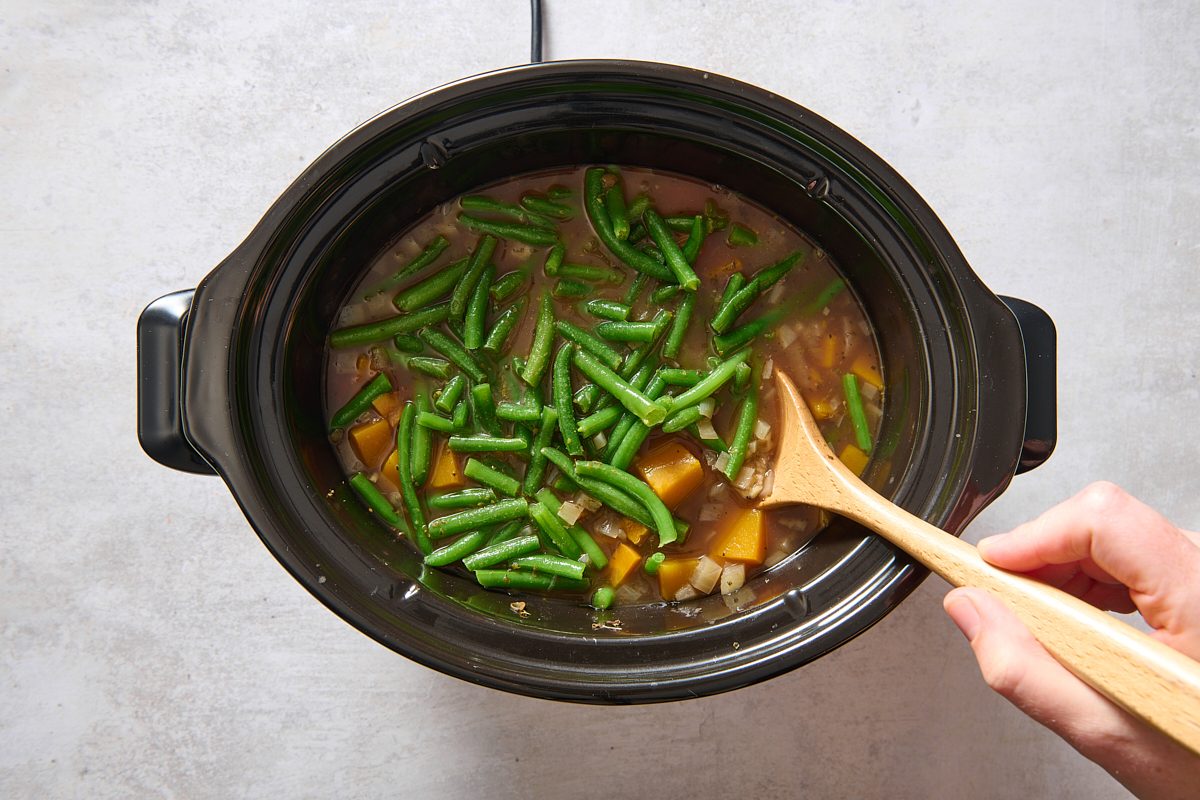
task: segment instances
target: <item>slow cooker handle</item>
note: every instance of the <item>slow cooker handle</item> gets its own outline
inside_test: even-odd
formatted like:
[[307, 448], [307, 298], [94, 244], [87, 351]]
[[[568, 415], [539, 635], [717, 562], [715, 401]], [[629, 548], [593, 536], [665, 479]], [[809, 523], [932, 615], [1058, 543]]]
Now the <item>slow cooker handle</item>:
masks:
[[190, 289], [168, 294], [150, 303], [139, 316], [137, 328], [137, 358], [138, 376], [137, 425], [139, 440], [144, 452], [160, 464], [182, 471], [199, 474], [217, 474], [190, 444], [184, 433], [182, 425], [181, 389], [184, 332], [194, 291]]
[[1056, 360], [1056, 330], [1052, 319], [1039, 307], [1021, 299], [1001, 295], [1002, 300], [1017, 318], [1024, 345], [1027, 383], [1026, 387], [1027, 399], [1025, 432], [1021, 456], [1016, 472], [1018, 474], [1032, 470], [1046, 461], [1055, 448], [1057, 435]]

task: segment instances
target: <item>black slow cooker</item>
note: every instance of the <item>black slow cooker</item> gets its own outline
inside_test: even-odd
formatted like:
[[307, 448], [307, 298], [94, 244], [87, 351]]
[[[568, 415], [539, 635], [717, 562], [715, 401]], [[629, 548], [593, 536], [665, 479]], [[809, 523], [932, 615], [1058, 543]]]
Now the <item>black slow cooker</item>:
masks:
[[691, 175], [746, 194], [804, 231], [836, 258], [878, 332], [888, 388], [880, 446], [864, 478], [912, 513], [957, 534], [1015, 475], [1046, 460], [1055, 442], [1054, 328], [1046, 314], [1026, 302], [995, 296], [978, 280], [931, 209], [882, 159], [824, 119], [769, 92], [717, 75], [654, 63], [576, 60], [507, 69], [455, 83], [403, 103], [358, 127], [324, 153], [283, 193], [243, 243], [192, 291], [176, 292], [151, 303], [139, 321], [139, 434], [145, 451], [167, 467], [222, 476], [263, 542], [290, 573], [334, 612], [386, 646], [435, 669], [485, 685], [542, 697], [597, 702], [639, 702], [696, 696], [736, 688], [792, 669], [839, 646], [880, 619], [918, 585], [926, 573], [888, 543], [840, 519], [807, 546], [753, 580], [736, 602], [717, 596], [683, 604], [656, 604], [618, 609], [619, 621], [570, 600], [538, 600], [524, 617], [511, 607], [512, 598], [422, 565], [416, 551], [377, 523], [349, 491], [326, 435], [321, 404], [324, 342], [340, 304], [370, 260], [426, 211], [469, 189], [521, 172], [588, 163], [636, 165]]

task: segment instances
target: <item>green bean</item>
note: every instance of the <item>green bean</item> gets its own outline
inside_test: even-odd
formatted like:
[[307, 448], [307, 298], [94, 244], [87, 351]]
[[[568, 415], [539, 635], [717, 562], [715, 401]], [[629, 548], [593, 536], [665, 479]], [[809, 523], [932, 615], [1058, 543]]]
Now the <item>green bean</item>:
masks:
[[671, 230], [685, 233], [689, 232], [692, 228], [694, 217], [691, 215], [676, 215], [667, 217], [663, 219], [664, 225]]
[[649, 427], [638, 420], [634, 420], [622, 437], [615, 436], [604, 454], [607, 463], [621, 470], [627, 470], [651, 431]]
[[[587, 554], [589, 563], [597, 570], [601, 570], [608, 564], [608, 558], [589, 533], [577, 524], [566, 527], [568, 532], [579, 546], [583, 553]], [[549, 489], [542, 489], [537, 492], [536, 496], [538, 501], [544, 505], [552, 512], [557, 515], [562, 503]]]
[[696, 298], [695, 293], [689, 293], [682, 298], [676, 310], [675, 318], [662, 349], [663, 358], [677, 359], [686, 335], [695, 306]]
[[542, 292], [538, 316], [528, 359], [520, 373], [521, 379], [528, 385], [534, 386], [539, 385], [548, 364], [554, 339], [555, 323], [552, 298], [548, 292]]
[[659, 545], [663, 546], [676, 540], [677, 534], [671, 513], [647, 484], [626, 472], [609, 465], [594, 461], [583, 461], [576, 464], [576, 472], [583, 477], [592, 477], [626, 491], [646, 507], [654, 521], [659, 534]]
[[568, 343], [562, 346], [555, 355], [552, 380], [552, 398], [557, 417], [557, 422], [564, 445], [569, 455], [582, 456], [584, 451], [576, 426], [573, 405], [570, 368], [574, 346]]
[[407, 334], [412, 333], [426, 326], [444, 321], [448, 317], [449, 305], [444, 303], [419, 311], [365, 324], [344, 328], [331, 333], [329, 343], [331, 348], [337, 349], [383, 341], [399, 334]]
[[745, 391], [749, 383], [751, 376], [751, 366], [744, 362], [735, 369], [733, 381], [733, 389], [735, 393], [741, 393]]
[[393, 343], [397, 350], [406, 353], [420, 353], [424, 348], [424, 344], [417, 336], [410, 334], [398, 334], [393, 339]]
[[630, 225], [622, 183], [619, 176], [616, 176], [616, 182], [605, 192], [604, 199], [607, 216], [615, 237], [620, 240], [628, 239]]
[[436, 261], [439, 256], [449, 247], [449, 241], [443, 236], [439, 234], [428, 244], [420, 254], [405, 266], [391, 276], [363, 298], [367, 300], [401, 283], [413, 275], [418, 273]]
[[562, 243], [558, 243], [549, 249], [543, 264], [543, 272], [548, 277], [557, 277], [561, 266], [565, 256], [565, 247]]
[[474, 571], [499, 563], [505, 562], [513, 558], [536, 551], [540, 546], [540, 542], [537, 536], [530, 534], [488, 546], [470, 555], [463, 559], [464, 566]]
[[505, 223], [486, 220], [460, 213], [457, 220], [472, 231], [489, 234], [500, 238], [517, 241], [534, 246], [549, 246], [556, 243], [558, 235], [556, 231], [542, 227], [517, 223]]
[[[617, 450], [626, 433], [639, 421], [632, 412], [626, 412], [609, 435], [609, 439], [603, 455], [603, 460], [608, 461]], [[647, 397], [653, 400], [657, 396], [652, 396], [647, 389], [656, 372], [647, 365], [639, 369], [630, 380], [630, 385], [639, 391], [645, 392]], [[656, 382], [656, 386], [659, 390], [666, 385]]]
[[456, 375], [444, 385], [434, 405], [437, 410], [445, 414], [451, 414], [466, 387], [466, 379], [460, 375]]
[[572, 279], [564, 278], [556, 281], [552, 289], [553, 296], [557, 298], [574, 300], [585, 297], [592, 293], [593, 289], [585, 283]]
[[615, 301], [598, 298], [587, 301], [584, 305], [585, 310], [591, 315], [602, 319], [614, 321], [624, 321], [628, 319], [631, 310], [629, 305]]
[[396, 441], [400, 490], [405, 510], [412, 525], [416, 545], [422, 554], [427, 555], [432, 551], [425, 517], [417, 494], [412, 471], [412, 434], [415, 427], [416, 407], [410, 400], [405, 405], [397, 426]]
[[529, 506], [529, 516], [538, 528], [562, 554], [572, 559], [577, 559], [582, 552], [578, 545], [567, 531], [561, 519], [540, 502], [536, 502]]
[[435, 538], [442, 538], [456, 534], [524, 517], [529, 514], [529, 503], [521, 498], [500, 501], [491, 505], [459, 512], [436, 519], [429, 523], [429, 535]]
[[601, 395], [602, 390], [593, 383], [585, 383], [574, 393], [573, 398], [575, 406], [579, 408], [582, 413], [588, 413], [593, 407]]
[[607, 321], [599, 323], [596, 328], [596, 333], [601, 337], [611, 341], [645, 343], [654, 341], [662, 332], [664, 324], [669, 322], [673, 315], [668, 312], [660, 312], [660, 316], [653, 321], [636, 322], [624, 321]]
[[721, 297], [717, 305], [718, 310], [724, 306], [733, 296], [738, 291], [746, 285], [747, 280], [742, 272], [736, 272], [731, 274], [728, 278]]
[[490, 534], [485, 530], [478, 530], [466, 534], [450, 544], [433, 551], [423, 559], [425, 565], [435, 567], [448, 566], [470, 555], [480, 549], [486, 542]]
[[348, 482], [367, 506], [369, 510], [386, 523], [394, 528], [402, 530], [408, 529], [403, 519], [391, 504], [365, 474], [358, 472], [350, 477]]
[[755, 246], [758, 242], [758, 236], [753, 230], [738, 223], [735, 223], [730, 226], [727, 238], [727, 243], [731, 246]]
[[761, 334], [771, 329], [783, 318], [785, 309], [777, 308], [759, 317], [728, 332], [713, 337], [713, 345], [717, 352], [723, 355], [744, 346]]
[[742, 468], [754, 431], [758, 417], [758, 391], [761, 378], [761, 367], [756, 364], [752, 370], [749, 389], [739, 411], [734, 434], [730, 443], [728, 453], [729, 457], [724, 470], [725, 475], [732, 480], [736, 479]]
[[490, 435], [498, 435], [500, 431], [500, 425], [496, 415], [496, 409], [490, 383], [480, 383], [472, 387], [470, 394], [475, 423]]
[[483, 344], [483, 350], [493, 355], [499, 355], [503, 353], [508, 340], [524, 313], [527, 306], [527, 298], [521, 297], [499, 315], [494, 323]]
[[871, 453], [872, 441], [863, 403], [858, 385], [858, 378], [852, 373], [848, 373], [843, 376], [843, 386], [848, 412], [854, 432], [858, 448], [865, 453]]
[[441, 358], [421, 356], [414, 356], [407, 359], [405, 363], [410, 370], [441, 379], [447, 379], [451, 373], [451, 365], [449, 361]]
[[725, 229], [729, 223], [729, 215], [716, 204], [715, 200], [711, 199], [706, 200], [704, 212], [706, 229], [707, 233]]
[[473, 458], [468, 458], [464, 471], [465, 476], [510, 497], [516, 496], [521, 491], [521, 483], [515, 479]]
[[456, 406], [452, 418], [454, 430], [460, 432], [465, 431], [467, 427], [468, 409], [468, 402], [466, 398], [462, 398]]
[[574, 324], [564, 320], [556, 320], [555, 329], [565, 339], [579, 346], [579, 348], [588, 352], [611, 370], [616, 370], [620, 365], [622, 361], [621, 355], [590, 332]]
[[552, 447], [547, 446], [542, 448], [542, 455], [561, 472], [565, 476], [574, 483], [576, 482], [576, 476], [574, 468], [574, 461], [562, 451]]
[[711, 449], [720, 452], [727, 452], [729, 448], [719, 436], [711, 439], [702, 437], [697, 426], [694, 424], [688, 428], [695, 438]]
[[346, 426], [368, 409], [376, 398], [393, 390], [393, 386], [386, 373], [379, 373], [361, 387], [351, 399], [334, 414], [330, 422], [330, 431]]
[[490, 235], [485, 235], [480, 237], [470, 258], [465, 272], [454, 286], [450, 300], [450, 319], [459, 321], [463, 320], [476, 289], [489, 265], [497, 244], [497, 239]]
[[523, 530], [529, 530], [527, 518], [520, 518], [511, 521], [499, 527], [487, 540], [487, 544], [491, 545], [510, 540], [521, 534]]
[[679, 284], [687, 291], [693, 292], [699, 287], [699, 279], [684, 256], [673, 236], [655, 210], [651, 207], [646, 209], [643, 217], [651, 236], [665, 257], [668, 266]]
[[486, 380], [486, 374], [473, 355], [450, 337], [438, 330], [431, 328], [423, 328], [418, 335], [426, 345], [438, 352], [461, 369], [474, 381], [479, 382]]
[[655, 425], [663, 421], [666, 415], [664, 408], [647, 397], [618, 375], [587, 352], [577, 349], [574, 354], [574, 363], [580, 370], [603, 389], [611, 394], [627, 409], [648, 425]]
[[449, 445], [452, 451], [466, 453], [495, 452], [515, 452], [527, 449], [527, 444], [518, 438], [512, 437], [481, 436], [450, 436]]
[[714, 393], [733, 377], [738, 365], [748, 359], [751, 353], [750, 349], [745, 349], [736, 353], [718, 365], [702, 380], [679, 395], [671, 399], [671, 408], [682, 408], [699, 403]]
[[657, 574], [659, 568], [666, 557], [661, 551], [656, 551], [646, 558], [644, 565], [644, 571], [648, 574], [653, 575]]
[[647, 343], [632, 350], [624, 360], [618, 373], [621, 378], [628, 380], [636, 386], [636, 382], [632, 379], [645, 368], [649, 370], [645, 380], [649, 381], [649, 375], [653, 373], [653, 369], [649, 369], [644, 363], [653, 350], [653, 343]]
[[561, 221], [568, 221], [574, 217], [574, 210], [570, 207], [536, 195], [526, 194], [520, 198], [520, 205], [530, 211]]
[[[410, 467], [413, 481], [418, 485], [423, 485], [428, 475], [431, 459], [432, 439], [430, 429], [418, 425], [413, 428], [411, 439], [411, 446]], [[432, 406], [429, 397], [424, 393], [419, 393], [415, 399], [418, 416], [422, 413], [428, 413]]]
[[657, 288], [651, 293], [651, 302], [657, 305], [660, 305], [666, 302], [682, 291], [682, 287], [678, 284], [665, 284]]
[[580, 436], [589, 438], [615, 424], [622, 416], [624, 412], [622, 406], [612, 406], [600, 410], [580, 420], [577, 426]]
[[693, 219], [693, 223], [688, 237], [682, 249], [683, 255], [689, 264], [694, 264], [705, 239], [705, 232], [703, 216], [697, 215]]
[[473, 487], [427, 497], [428, 508], [439, 510], [453, 510], [476, 507], [496, 502], [497, 498], [492, 488], [482, 487]]
[[596, 479], [576, 475], [576, 481], [582, 491], [620, 515], [638, 522], [649, 527], [654, 527], [653, 518], [645, 508], [631, 495], [619, 488]]
[[623, 303], [628, 306], [634, 305], [639, 297], [642, 290], [651, 277], [643, 273], [638, 273], [632, 282], [623, 299]]
[[528, 278], [528, 269], [519, 269], [507, 273], [497, 278], [489, 290], [493, 300], [498, 303], [503, 302], [523, 287]]
[[536, 422], [542, 418], [542, 407], [523, 403], [502, 402], [496, 404], [495, 413], [499, 419], [512, 422]]
[[468, 350], [478, 350], [484, 343], [484, 332], [487, 316], [490, 297], [489, 291], [494, 275], [494, 268], [489, 264], [485, 269], [471, 296], [464, 318], [464, 326], [463, 343]]
[[573, 197], [574, 193], [569, 187], [558, 184], [555, 184], [546, 190], [546, 194], [551, 200], [560, 201]]
[[671, 433], [679, 431], [697, 422], [703, 415], [699, 405], [693, 405], [671, 413], [662, 424], [662, 431], [665, 433]]
[[497, 214], [524, 223], [543, 228], [552, 228], [555, 222], [541, 214], [518, 205], [501, 201], [482, 195], [471, 195], [461, 198], [459, 204], [463, 210]]
[[597, 588], [593, 594], [591, 601], [591, 605], [598, 610], [603, 610], [607, 609], [612, 605], [615, 595], [614, 591], [611, 586], [605, 585]]
[[716, 334], [724, 333], [746, 309], [768, 289], [788, 274], [804, 255], [803, 251], [796, 251], [777, 263], [761, 270], [742, 288], [736, 291], [727, 301], [723, 302], [712, 319], [711, 325]]
[[417, 413], [416, 420], [417, 425], [428, 430], [446, 433], [452, 433], [458, 431], [458, 428], [453, 420], [443, 417], [431, 412], [422, 411]]
[[585, 189], [586, 197], [585, 208], [592, 226], [603, 244], [623, 262], [638, 272], [644, 273], [661, 280], [672, 280], [673, 276], [671, 270], [633, 247], [626, 242], [616, 237], [607, 218], [607, 213], [602, 195], [604, 169], [599, 167], [588, 168], [585, 174]]
[[545, 472], [547, 460], [542, 450], [549, 446], [557, 426], [557, 412], [553, 407], [545, 406], [541, 408], [540, 426], [536, 435], [530, 446], [529, 464], [526, 470], [523, 482], [523, 491], [527, 494], [533, 494], [541, 485]]
[[585, 566], [582, 562], [547, 554], [533, 554], [512, 559], [509, 564], [515, 568], [545, 574], [579, 579], [583, 577]]
[[800, 312], [800, 316], [805, 317], [811, 316], [821, 311], [838, 295], [845, 289], [846, 285], [843, 279], [837, 278], [828, 285], [809, 303], [802, 307]]
[[565, 577], [543, 575], [517, 570], [476, 570], [474, 574], [477, 581], [482, 587], [494, 589], [539, 590], [552, 590], [557, 589], [580, 590], [587, 588], [587, 581], [574, 581]]
[[393, 305], [400, 311], [413, 313], [427, 307], [432, 303], [441, 299], [450, 292], [468, 268], [468, 259], [464, 258], [439, 271], [422, 281], [398, 293], [393, 300]]
[[680, 386], [689, 387], [693, 386], [701, 380], [705, 376], [706, 372], [695, 369], [665, 368], [658, 370], [658, 374], [666, 385], [671, 386]]
[[617, 270], [609, 267], [588, 264], [572, 263], [564, 263], [559, 267], [557, 275], [562, 278], [598, 283], [607, 283], [620, 286], [624, 281], [624, 275]]
[[650, 197], [644, 193], [639, 193], [628, 206], [628, 219], [639, 219], [643, 214], [645, 210], [650, 204]]

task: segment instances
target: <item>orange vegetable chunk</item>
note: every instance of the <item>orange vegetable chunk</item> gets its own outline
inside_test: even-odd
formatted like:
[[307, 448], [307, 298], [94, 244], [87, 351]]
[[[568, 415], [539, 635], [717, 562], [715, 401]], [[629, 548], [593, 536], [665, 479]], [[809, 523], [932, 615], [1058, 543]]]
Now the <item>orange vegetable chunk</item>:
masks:
[[667, 558], [659, 566], [657, 574], [662, 598], [669, 601], [674, 599], [679, 590], [686, 586], [699, 560], [698, 558]]
[[851, 366], [851, 372], [860, 378], [864, 381], [873, 385], [877, 388], [882, 390], [884, 386], [883, 378], [879, 371], [871, 361], [869, 357], [865, 355], [859, 355], [855, 360]]
[[667, 441], [653, 448], [635, 462], [636, 469], [668, 508], [674, 508], [704, 482], [704, 469], [702, 464], [687, 448], [675, 441]]
[[616, 587], [621, 585], [640, 561], [641, 557], [637, 550], [624, 543], [619, 543], [609, 561], [609, 578], [612, 586]]
[[398, 451], [393, 450], [384, 463], [380, 471], [381, 477], [398, 490], [400, 489], [398, 466]]
[[370, 468], [378, 465], [388, 451], [393, 446], [391, 425], [384, 419], [380, 419], [355, 426], [349, 430], [348, 435], [350, 443], [359, 459]]
[[387, 418], [394, 412], [400, 410], [401, 406], [398, 393], [390, 392], [376, 397], [372, 402], [373, 407], [380, 416]]
[[753, 508], [738, 508], [727, 516], [722, 530], [714, 539], [710, 549], [710, 557], [721, 562], [734, 562], [752, 565], [761, 564], [765, 558], [766, 538], [765, 514], [761, 510]]
[[621, 527], [629, 541], [636, 545], [641, 543], [642, 539], [649, 533], [649, 529], [640, 523], [633, 520], [626, 519], [622, 519], [621, 523]]
[[865, 469], [869, 461], [869, 456], [853, 444], [847, 444], [839, 455], [839, 459], [853, 472], [857, 475], [861, 475]]
[[457, 457], [447, 446], [443, 445], [431, 471], [428, 481], [429, 489], [452, 489], [465, 487], [465, 481], [458, 463]]

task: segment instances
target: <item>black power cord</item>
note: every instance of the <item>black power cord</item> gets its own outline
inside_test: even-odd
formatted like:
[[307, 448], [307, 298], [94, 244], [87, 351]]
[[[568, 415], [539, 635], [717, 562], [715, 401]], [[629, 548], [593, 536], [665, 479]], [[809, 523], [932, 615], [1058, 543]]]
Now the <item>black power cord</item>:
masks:
[[531, 0], [531, 54], [530, 59], [531, 63], [541, 63], [543, 60], [543, 48], [542, 13], [541, 0]]

